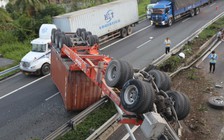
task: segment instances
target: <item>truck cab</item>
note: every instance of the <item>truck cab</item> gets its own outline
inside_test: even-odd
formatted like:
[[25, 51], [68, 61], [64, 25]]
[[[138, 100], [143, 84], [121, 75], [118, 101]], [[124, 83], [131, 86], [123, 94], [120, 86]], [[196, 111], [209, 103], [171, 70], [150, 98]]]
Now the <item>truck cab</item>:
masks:
[[30, 74], [45, 75], [49, 74], [50, 70], [50, 66], [51, 62], [50, 63], [51, 53], [51, 31], [54, 27], [56, 30], [56, 26], [52, 24], [42, 24], [39, 30], [39, 38], [35, 39], [31, 41], [31, 51], [26, 54], [21, 60], [20, 65], [20, 69], [25, 75]]
[[153, 22], [153, 23], [155, 26], [162, 25], [164, 26], [165, 25], [171, 26], [173, 22], [172, 6], [172, 2], [170, 1], [159, 1], [153, 6], [152, 11], [151, 18]]

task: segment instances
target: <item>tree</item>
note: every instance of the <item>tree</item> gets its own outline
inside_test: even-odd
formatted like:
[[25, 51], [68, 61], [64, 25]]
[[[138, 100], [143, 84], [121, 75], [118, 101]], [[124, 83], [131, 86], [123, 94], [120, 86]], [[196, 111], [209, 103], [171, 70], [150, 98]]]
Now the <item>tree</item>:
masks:
[[27, 15], [31, 17], [35, 15], [36, 13], [37, 12], [45, 7], [44, 5], [49, 2], [46, 0], [10, 0], [10, 2], [9, 3], [13, 5], [14, 5], [15, 9], [16, 7], [17, 9], [20, 13], [24, 13], [24, 11]]

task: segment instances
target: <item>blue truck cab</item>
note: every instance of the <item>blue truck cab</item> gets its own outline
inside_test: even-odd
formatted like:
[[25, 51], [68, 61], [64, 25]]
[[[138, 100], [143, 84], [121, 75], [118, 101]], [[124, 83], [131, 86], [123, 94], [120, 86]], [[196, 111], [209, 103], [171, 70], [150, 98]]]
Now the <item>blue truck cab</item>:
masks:
[[189, 15], [192, 17], [200, 13], [200, 7], [204, 5], [209, 3], [209, 0], [158, 0], [156, 4], [153, 6], [151, 16], [151, 20], [153, 21], [153, 25], [157, 26], [161, 25], [162, 26], [170, 26], [176, 21], [182, 17], [186, 17], [184, 16]]

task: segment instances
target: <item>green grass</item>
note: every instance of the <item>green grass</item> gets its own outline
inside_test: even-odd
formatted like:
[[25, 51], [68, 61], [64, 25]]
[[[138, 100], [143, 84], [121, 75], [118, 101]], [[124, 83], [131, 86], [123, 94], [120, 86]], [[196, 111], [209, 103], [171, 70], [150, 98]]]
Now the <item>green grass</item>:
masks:
[[116, 110], [113, 102], [109, 101], [109, 102], [102, 106], [98, 109], [92, 113], [82, 122], [75, 127], [75, 129], [69, 132], [63, 136], [56, 139], [59, 140], [84, 140], [90, 136], [93, 132], [109, 119], [116, 113]]
[[150, 0], [140, 0], [139, 4], [138, 5], [138, 12], [140, 16], [146, 14], [146, 7], [150, 2]]
[[13, 60], [18, 64], [23, 56], [32, 49], [31, 48], [29, 41], [27, 41], [23, 43], [17, 42], [10, 44], [6, 44], [6, 43], [2, 45], [1, 44], [0, 50], [0, 54], [2, 54], [4, 58], [12, 59]]

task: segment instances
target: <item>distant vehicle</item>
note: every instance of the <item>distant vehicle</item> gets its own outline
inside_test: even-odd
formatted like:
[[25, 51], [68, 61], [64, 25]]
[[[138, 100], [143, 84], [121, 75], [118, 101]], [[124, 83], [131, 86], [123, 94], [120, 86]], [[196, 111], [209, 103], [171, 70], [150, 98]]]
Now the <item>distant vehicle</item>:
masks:
[[21, 59], [20, 66], [20, 70], [25, 74], [31, 74], [44, 75], [49, 74], [50, 70], [50, 66], [51, 62], [50, 63], [51, 51], [51, 44], [50, 46], [51, 40], [51, 30], [57, 27], [53, 24], [42, 24], [39, 30], [39, 38], [37, 38], [31, 41], [32, 49], [29, 53], [28, 53]]
[[148, 4], [146, 8], [147, 11], [146, 12], [147, 19], [151, 20], [151, 14], [153, 10], [154, 9], [152, 9], [155, 4]]
[[[85, 29], [89, 31], [93, 34], [98, 36], [100, 41], [101, 42], [118, 37], [126, 37], [126, 36], [131, 34], [133, 30], [132, 27], [137, 23], [139, 19], [138, 14], [138, 7], [137, 0], [117, 0], [112, 2], [81, 10], [53, 17], [53, 22], [61, 31], [66, 32], [76, 32], [78, 28]], [[85, 33], [82, 34], [85, 36]]]
[[152, 19], [154, 25], [157, 26], [161, 25], [163, 26], [168, 25], [166, 26], [171, 26], [173, 23], [174, 22], [183, 17], [186, 16], [190, 15], [192, 17], [199, 14], [200, 12], [200, 7], [204, 5], [209, 3], [209, 0], [172, 0], [174, 1], [168, 0], [159, 0], [153, 7], [153, 11], [151, 15], [151, 19]]

